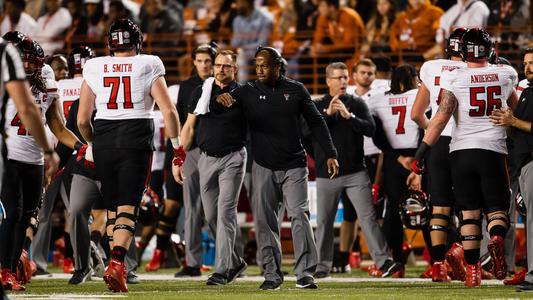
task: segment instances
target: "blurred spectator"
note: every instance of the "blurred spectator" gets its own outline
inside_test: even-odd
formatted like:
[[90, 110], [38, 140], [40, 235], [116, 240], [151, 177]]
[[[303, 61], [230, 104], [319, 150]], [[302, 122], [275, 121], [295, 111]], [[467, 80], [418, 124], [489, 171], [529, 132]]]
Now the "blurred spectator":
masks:
[[141, 23], [141, 30], [145, 33], [178, 33], [182, 32], [183, 28], [183, 21], [181, 16], [176, 12], [170, 9], [164, 4], [163, 0], [146, 0], [143, 6], [146, 11], [146, 18], [143, 19]]
[[240, 80], [246, 80], [246, 75], [252, 73], [245, 66], [251, 66], [251, 62], [259, 45], [265, 46], [269, 44], [269, 41], [272, 30], [272, 16], [262, 10], [255, 8], [254, 4], [254, 0], [236, 0], [236, 7], [237, 15], [233, 21], [232, 27], [233, 29], [233, 34], [230, 42], [232, 47], [236, 48], [239, 55], [239, 64], [241, 67], [239, 70]]
[[431, 4], [429, 0], [408, 0], [408, 9], [397, 16], [393, 24], [389, 33], [389, 44], [393, 52], [401, 49], [405, 53], [413, 52], [413, 57], [420, 61], [421, 57], [417, 53], [426, 51], [434, 45], [436, 32], [439, 25], [438, 19], [443, 15], [443, 10]]
[[87, 16], [83, 12], [83, 5], [77, 0], [67, 0], [66, 7], [70, 14], [72, 18], [72, 22], [67, 34], [65, 40], [71, 40], [72, 36], [76, 34], [85, 34], [87, 31], [87, 20], [86, 22]]
[[232, 7], [233, 1], [231, 0], [206, 0], [206, 5], [208, 9], [206, 17], [206, 25], [205, 25], [207, 32], [214, 33], [223, 34], [227, 35], [231, 33], [232, 29], [232, 25], [233, 21], [237, 14], [235, 9]]
[[280, 8], [274, 18], [272, 34], [272, 45], [277, 49], [285, 56], [295, 54], [298, 50], [299, 44], [295, 38], [297, 20], [298, 16], [294, 4], [294, 0], [285, 0], [282, 8]]
[[361, 46], [365, 30], [364, 24], [358, 13], [354, 10], [348, 7], [340, 7], [339, 0], [321, 0], [319, 3], [319, 15], [310, 51], [311, 56], [316, 57], [325, 54], [338, 54], [342, 53], [351, 54]]
[[66, 8], [61, 7], [61, 0], [46, 0], [46, 11], [48, 12], [37, 20], [37, 26], [33, 35], [31, 35], [42, 47], [46, 55], [52, 54], [56, 51], [63, 48], [64, 44], [63, 35], [70, 26], [72, 22], [72, 17]]
[[432, 3], [436, 6], [440, 7], [444, 11], [446, 11], [454, 5], [457, 1], [458, 0], [432, 0]]
[[24, 12], [25, 6], [25, 1], [17, 0], [6, 0], [4, 8], [4, 14], [2, 22], [0, 24], [0, 36], [4, 35], [7, 32], [16, 30], [21, 32], [25, 34], [32, 34], [35, 30], [36, 22], [31, 16]]
[[[521, 26], [526, 25], [526, 20], [523, 19], [523, 8], [525, 7], [529, 8], [529, 1], [525, 0], [509, 0], [505, 1], [497, 0], [484, 0], [489, 9], [488, 26], [501, 25], [507, 26], [511, 24]], [[516, 18], [520, 18], [520, 22], [516, 22]]]
[[108, 32], [109, 27], [113, 24], [116, 20], [124, 18], [129, 19], [135, 22], [136, 23], [138, 23], [138, 19], [134, 15], [123, 3], [121, 0], [114, 0], [109, 3], [109, 8], [107, 16], [106, 24], [104, 32]]
[[441, 16], [439, 28], [436, 34], [436, 44], [422, 55], [426, 59], [430, 59], [443, 54], [443, 44], [453, 30], [458, 27], [486, 27], [489, 15], [489, 9], [483, 1], [473, 0], [458, 0], [456, 4], [454, 5]]
[[363, 20], [364, 24], [367, 24], [371, 17], [376, 5], [377, 0], [348, 0], [346, 6], [351, 8], [355, 10], [361, 17]]
[[397, 12], [397, 4], [395, 0], [378, 0], [376, 6], [366, 27], [367, 32], [366, 41], [362, 48], [362, 54], [365, 55], [370, 51], [371, 53], [382, 52], [390, 52], [389, 41], [389, 30], [395, 19]]
[[316, 22], [319, 14], [318, 11], [318, 0], [294, 0], [294, 4], [297, 14], [298, 12], [297, 23], [297, 32], [303, 31], [314, 30], [316, 27]]
[[81, 33], [91, 37], [97, 37], [101, 36], [106, 33], [104, 32], [105, 28], [105, 22], [103, 12], [103, 5], [101, 0], [84, 0], [84, 12], [87, 17], [83, 20], [87, 23], [82, 27], [86, 28], [86, 33]]

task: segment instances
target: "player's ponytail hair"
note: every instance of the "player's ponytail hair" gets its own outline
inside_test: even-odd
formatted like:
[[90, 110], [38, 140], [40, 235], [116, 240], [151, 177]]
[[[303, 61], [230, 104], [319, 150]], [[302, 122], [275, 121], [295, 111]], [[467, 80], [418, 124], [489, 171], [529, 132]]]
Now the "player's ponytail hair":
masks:
[[417, 88], [417, 81], [415, 80], [417, 76], [417, 72], [414, 66], [408, 64], [404, 64], [396, 68], [393, 72], [391, 79], [391, 89], [386, 94], [400, 94], [416, 88]]
[[43, 78], [40, 70], [39, 70], [29, 79], [31, 86], [32, 90], [35, 89], [39, 91], [44, 93], [47, 91], [45, 79]]

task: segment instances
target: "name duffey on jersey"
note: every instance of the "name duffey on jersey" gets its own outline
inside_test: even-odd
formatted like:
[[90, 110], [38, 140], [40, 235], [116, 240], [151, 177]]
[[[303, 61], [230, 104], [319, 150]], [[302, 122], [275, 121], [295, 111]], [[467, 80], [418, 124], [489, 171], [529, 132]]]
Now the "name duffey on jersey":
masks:
[[377, 116], [381, 121], [388, 140], [391, 146], [395, 149], [406, 149], [417, 148], [419, 136], [418, 125], [410, 119], [410, 115], [418, 89], [413, 89], [401, 94], [388, 94], [382, 91], [371, 98], [369, 102], [370, 109], [372, 114]]
[[443, 73], [441, 80], [441, 87], [452, 92], [458, 100], [458, 105], [454, 114], [455, 125], [450, 146], [450, 152], [465, 149], [483, 149], [493, 151], [507, 155], [506, 141], [506, 127], [493, 126], [488, 118], [494, 110], [507, 108], [507, 101], [517, 83], [517, 73], [512, 67], [505, 65], [490, 65], [482, 68], [465, 68]]
[[93, 92], [96, 96], [96, 113], [95, 120], [101, 119], [108, 120], [147, 119], [153, 119], [153, 111], [154, 101], [150, 94], [151, 86], [154, 80], [161, 76], [165, 76], [165, 72], [163, 64], [159, 57], [150, 55], [138, 55], [126, 57], [100, 57], [89, 60], [84, 66], [83, 77]]
[[[440, 102], [440, 95], [442, 90], [440, 84], [442, 73], [452, 71], [458, 68], [462, 68], [466, 67], [466, 63], [461, 61], [455, 61], [444, 59], [435, 59], [437, 60], [426, 61], [422, 66], [420, 70], [420, 78], [430, 92], [430, 104], [432, 112], [432, 116], [435, 116]], [[449, 121], [441, 134], [444, 136], [452, 136], [453, 121]]]
[[[44, 164], [44, 157], [42, 151], [31, 134], [22, 123], [12, 99], [8, 100], [6, 108], [6, 120], [5, 127], [8, 137], [6, 140], [8, 151], [8, 159], [14, 160], [26, 163], [40, 165]], [[43, 78], [46, 83], [47, 92], [41, 92], [32, 87], [32, 92], [35, 98], [35, 102], [40, 110], [42, 122], [46, 124], [46, 113], [53, 102], [58, 99], [56, 82], [51, 78]]]

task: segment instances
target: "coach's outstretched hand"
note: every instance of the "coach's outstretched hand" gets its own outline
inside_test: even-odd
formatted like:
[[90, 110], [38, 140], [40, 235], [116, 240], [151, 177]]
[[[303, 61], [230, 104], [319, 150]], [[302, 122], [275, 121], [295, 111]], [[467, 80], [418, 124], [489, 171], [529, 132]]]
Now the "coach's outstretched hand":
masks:
[[236, 102], [234, 98], [228, 93], [224, 93], [220, 95], [216, 98], [216, 100], [217, 102], [226, 107], [230, 107]]
[[339, 171], [339, 164], [336, 158], [331, 158], [327, 160], [328, 172], [330, 175], [330, 179], [332, 179], [336, 177], [338, 175]]

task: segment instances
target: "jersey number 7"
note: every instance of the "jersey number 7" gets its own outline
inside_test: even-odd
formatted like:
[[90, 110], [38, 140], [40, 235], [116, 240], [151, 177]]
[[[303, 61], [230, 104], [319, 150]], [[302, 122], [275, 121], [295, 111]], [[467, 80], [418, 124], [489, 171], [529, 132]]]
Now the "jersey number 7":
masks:
[[108, 109], [118, 109], [117, 99], [119, 88], [121, 81], [123, 85], [123, 94], [124, 98], [123, 103], [123, 109], [133, 109], [133, 104], [131, 100], [131, 76], [125, 76], [123, 77], [103, 77], [103, 83], [104, 87], [111, 87], [111, 92], [107, 106]]
[[405, 134], [405, 130], [404, 126], [406, 113], [406, 106], [396, 106], [392, 107], [392, 114], [394, 115], [398, 115], [399, 113], [398, 124], [396, 130], [396, 134]]

